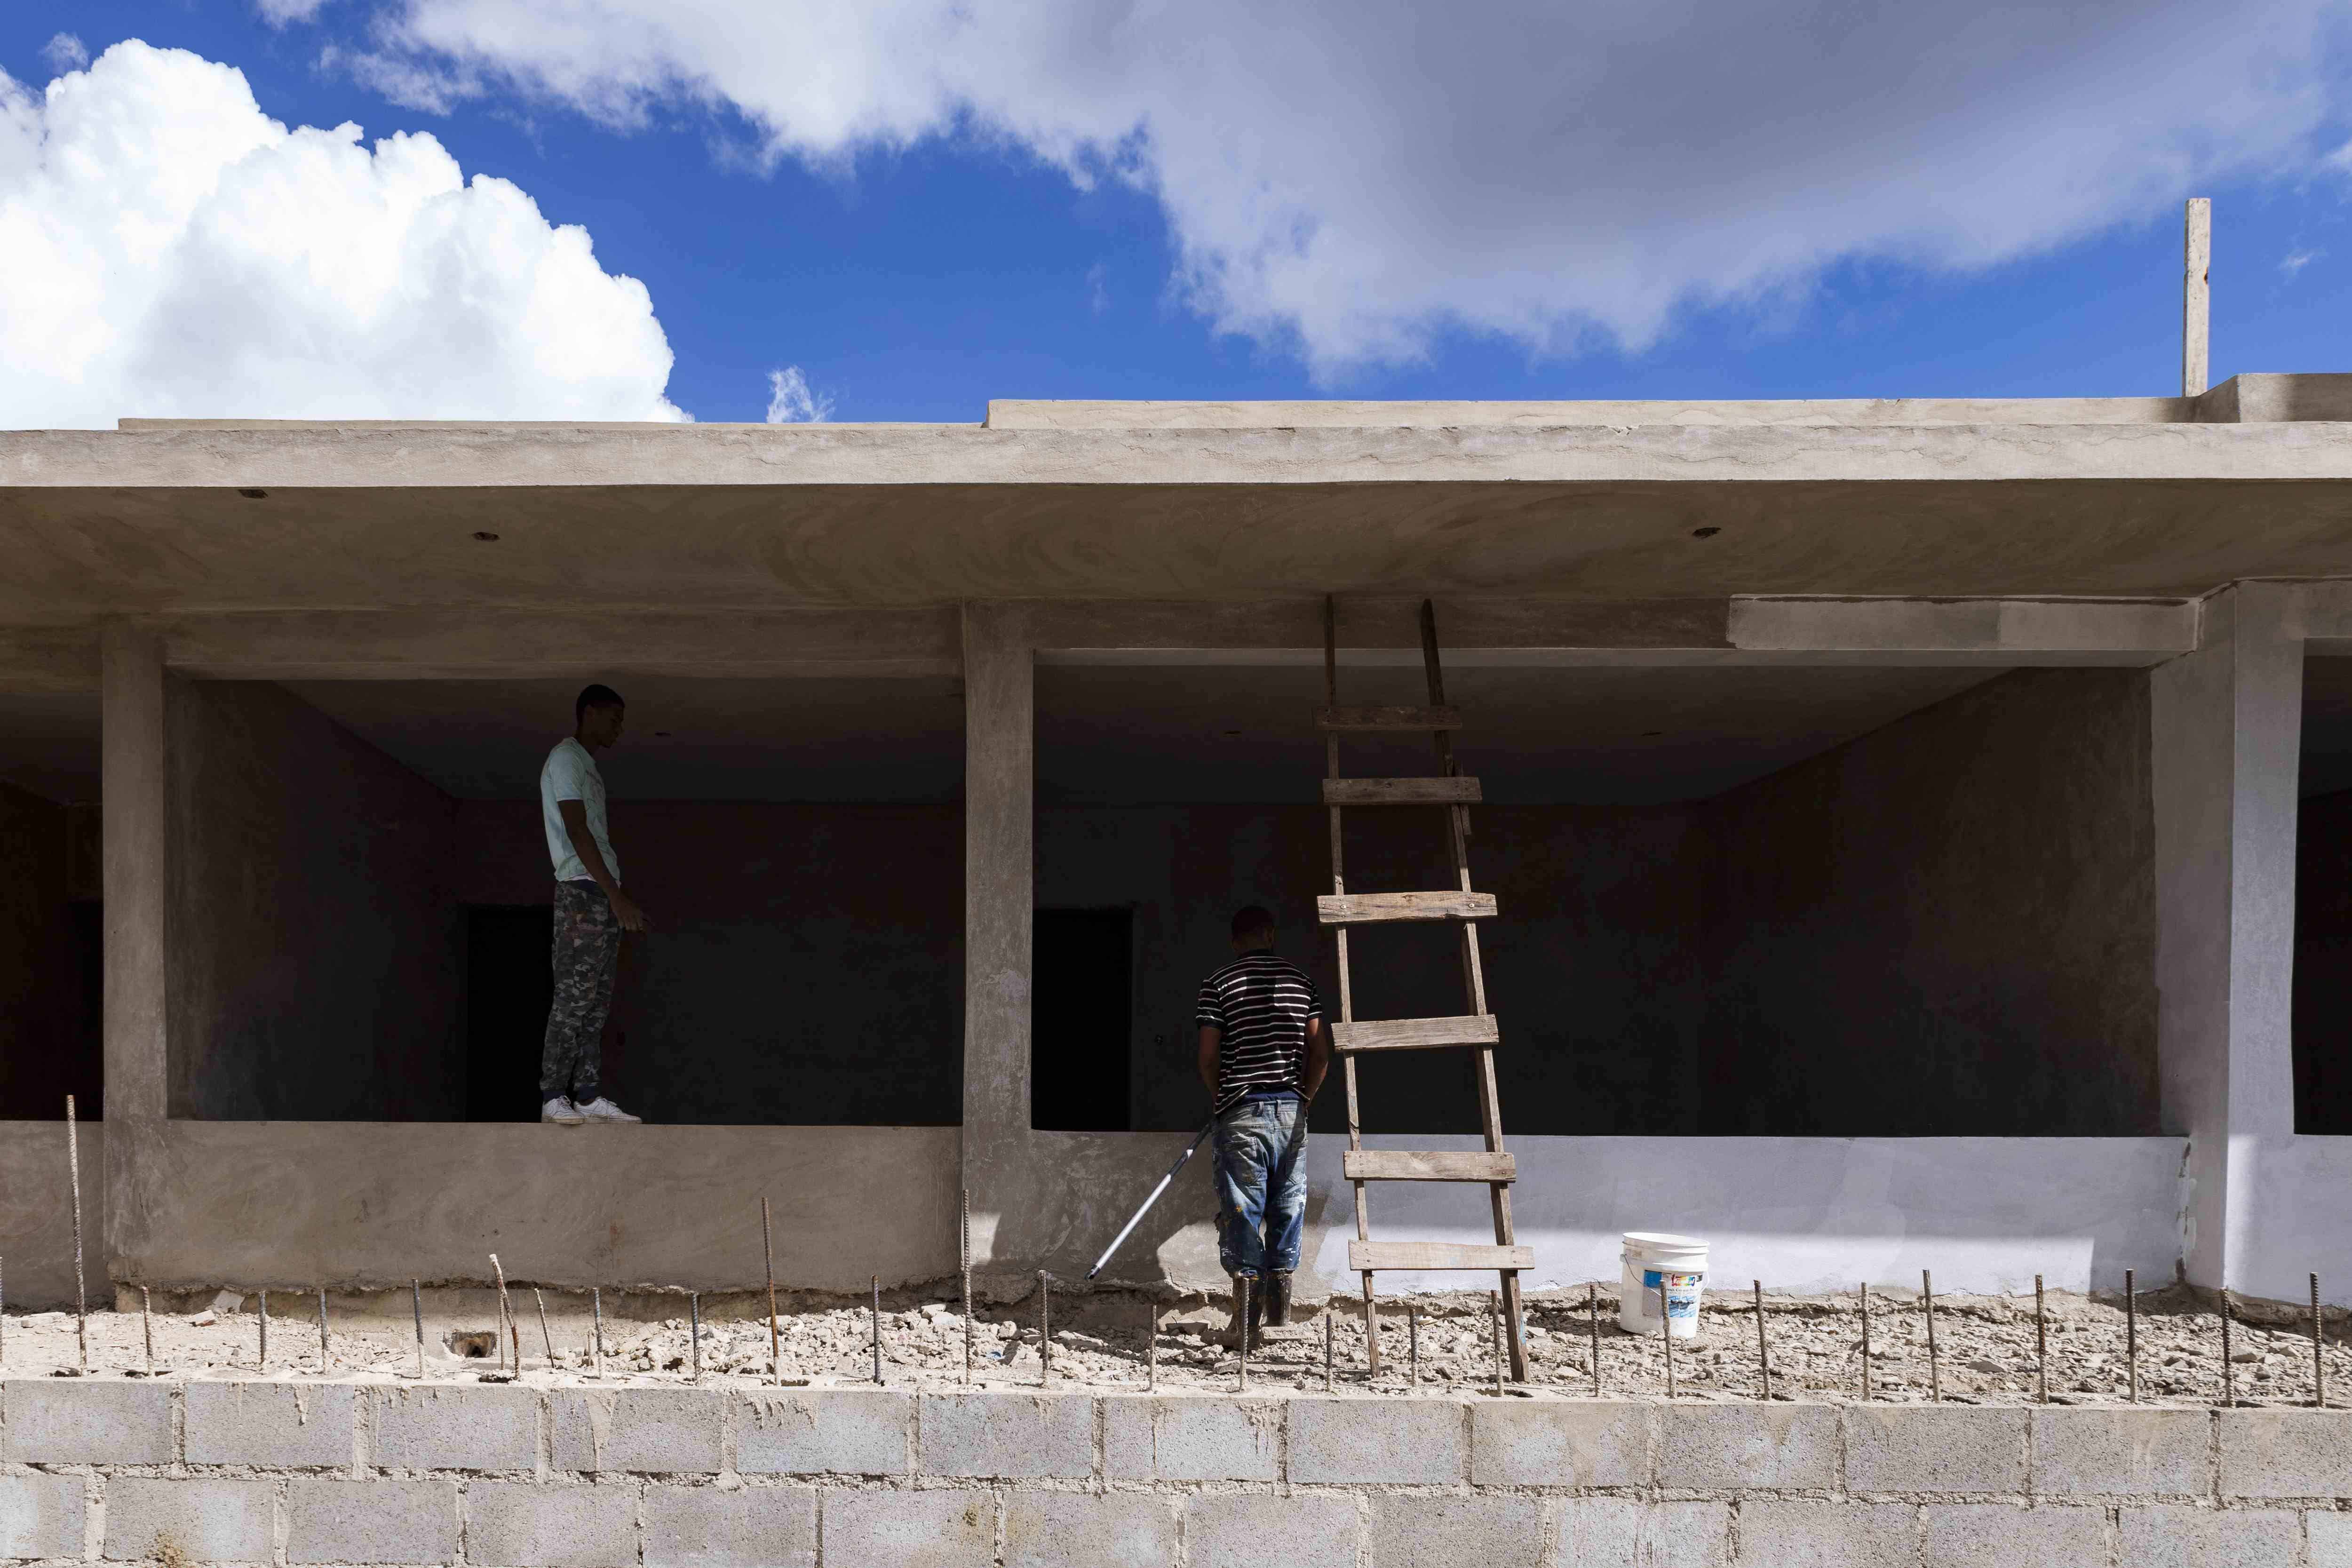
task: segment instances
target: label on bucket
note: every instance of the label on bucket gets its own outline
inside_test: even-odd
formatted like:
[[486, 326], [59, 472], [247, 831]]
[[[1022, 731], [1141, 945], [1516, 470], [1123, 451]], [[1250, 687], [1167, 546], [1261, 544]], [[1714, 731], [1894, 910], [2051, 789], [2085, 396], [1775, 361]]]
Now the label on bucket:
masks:
[[[1662, 1286], [1664, 1289], [1668, 1318], [1679, 1321], [1696, 1321], [1705, 1276], [1699, 1273], [1643, 1269], [1642, 1276], [1643, 1286], [1654, 1303]], [[1649, 1316], [1649, 1303], [1644, 1303], [1643, 1316]]]

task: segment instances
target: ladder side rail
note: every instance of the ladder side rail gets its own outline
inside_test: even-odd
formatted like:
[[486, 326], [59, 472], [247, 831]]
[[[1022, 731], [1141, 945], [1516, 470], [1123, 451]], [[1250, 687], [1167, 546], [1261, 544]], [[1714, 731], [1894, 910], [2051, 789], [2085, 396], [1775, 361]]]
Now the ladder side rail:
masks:
[[[1377, 1378], [1381, 1369], [1372, 1271], [1360, 1273], [1369, 1373]], [[1361, 1151], [1360, 1104], [1355, 1058], [1348, 1055], [1341, 1059], [1347, 1113], [1349, 1151]], [[1336, 599], [1327, 595], [1324, 608], [1326, 696], [1328, 707], [1339, 707], [1336, 652]], [[1348, 931], [1342, 926], [1336, 932], [1341, 1022], [1353, 1022]], [[1334, 896], [1344, 896], [1342, 808], [1336, 805], [1328, 807]], [[1352, 1181], [1353, 1206], [1358, 1240], [1370, 1242], [1367, 1183], [1359, 1179]], [[1340, 775], [1339, 732], [1327, 731], [1327, 777], [1337, 780]]]

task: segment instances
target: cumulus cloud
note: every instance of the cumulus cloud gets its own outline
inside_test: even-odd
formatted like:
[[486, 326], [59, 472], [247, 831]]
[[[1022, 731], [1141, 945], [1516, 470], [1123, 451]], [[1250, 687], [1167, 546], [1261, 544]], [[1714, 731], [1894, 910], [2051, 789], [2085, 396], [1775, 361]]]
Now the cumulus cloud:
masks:
[[771, 395], [764, 419], [767, 424], [822, 423], [830, 421], [835, 404], [832, 396], [814, 392], [799, 366], [788, 366], [772, 371], [769, 376]]
[[62, 73], [79, 68], [87, 64], [89, 58], [86, 46], [79, 37], [71, 33], [58, 32], [50, 38], [42, 50], [43, 60], [52, 71]]
[[2200, 182], [2307, 165], [2341, 91], [2329, 68], [2345, 0], [2269, 0], [2237, 7], [2165, 0], [1992, 6], [1863, 4], [1849, 0], [1666, 0], [1570, 6], [1553, 0], [1323, 0], [1319, 3], [934, 0], [379, 0], [373, 68], [424, 102], [520, 90], [625, 127], [688, 103], [741, 114], [770, 154], [835, 167], [864, 152], [943, 135], [1024, 147], [1079, 180], [1128, 179], [1159, 196], [1181, 256], [1179, 289], [1220, 328], [1300, 344], [1319, 371], [1416, 357], [1448, 322], [1507, 335], [1542, 352], [1567, 350], [1597, 332], [1637, 347], [1688, 304], [1799, 298], [1825, 265], [1862, 258], [1946, 269], [1984, 267], [2160, 213]]
[[396, 134], [363, 146], [359, 126], [290, 129], [261, 113], [241, 72], [187, 53], [126, 41], [37, 93], [0, 74], [0, 427], [108, 426], [120, 416], [685, 418], [663, 395], [673, 358], [642, 283], [602, 270], [583, 228], [549, 224], [528, 195], [509, 182], [463, 173], [432, 135]]

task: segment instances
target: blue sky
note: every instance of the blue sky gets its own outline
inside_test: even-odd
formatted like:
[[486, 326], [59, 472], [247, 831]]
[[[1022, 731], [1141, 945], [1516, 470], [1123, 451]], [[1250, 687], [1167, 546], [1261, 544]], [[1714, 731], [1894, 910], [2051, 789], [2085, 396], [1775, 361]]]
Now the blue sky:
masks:
[[[788, 155], [763, 168], [742, 153], [764, 134], [758, 111], [656, 90], [637, 126], [604, 123], [543, 86], [457, 95], [443, 112], [386, 99], [362, 70], [321, 57], [371, 47], [370, 10], [346, 0], [276, 26], [240, 4], [20, 4], [0, 12], [0, 68], [35, 87], [51, 79], [44, 47], [68, 30], [94, 54], [125, 37], [189, 51], [243, 71], [264, 114], [293, 125], [358, 121], [371, 139], [401, 130], [431, 132], [466, 172], [513, 181], [552, 223], [585, 226], [602, 269], [642, 279], [676, 361], [666, 391], [698, 419], [760, 419], [773, 367], [798, 365], [842, 419], [976, 420], [990, 397], [1226, 398], [1491, 398], [2150, 395], [2178, 387], [2179, 190], [2145, 180], [2084, 238], [2060, 232], [2011, 245], [2011, 257], [1895, 259], [1829, 242], [1795, 282], [1718, 303], [1677, 303], [1654, 339], [1628, 348], [1605, 331], [1514, 334], [1424, 312], [1415, 350], [1315, 364], [1297, 335], [1277, 323], [1238, 331], [1183, 292], [1170, 204], [1117, 177], [1084, 188], [1015, 138], [950, 129], [898, 146], [858, 145], [825, 170]], [[2346, 331], [2352, 271], [2344, 174], [2314, 154], [2341, 142], [2331, 100], [2301, 155], [2267, 153], [2195, 184], [2215, 203], [2213, 372], [2352, 369]]]

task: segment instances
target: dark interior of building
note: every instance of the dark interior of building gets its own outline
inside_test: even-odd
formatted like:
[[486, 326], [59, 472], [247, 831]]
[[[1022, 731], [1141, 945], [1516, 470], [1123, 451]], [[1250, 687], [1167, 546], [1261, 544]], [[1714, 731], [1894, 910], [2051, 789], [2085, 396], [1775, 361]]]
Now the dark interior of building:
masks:
[[2311, 656], [2305, 658], [2298, 813], [2293, 1031], [2296, 1131], [2315, 1134], [2352, 1134], [2352, 1050], [2342, 1021], [2352, 1015], [2352, 658]]
[[77, 1115], [94, 1120], [102, 1115], [100, 999], [102, 984], [99, 858], [99, 710], [94, 694], [8, 693], [0, 695], [0, 1119], [62, 1119], [66, 1095], [75, 1095]]
[[[1531, 1134], [2127, 1135], [2158, 1130], [2152, 851], [2146, 671], [1862, 666], [1530, 667], [1456, 662], [1446, 694], [1465, 716], [1458, 754], [1491, 804], [1473, 809], [1473, 885], [1498, 895], [1500, 917], [1481, 929], [1506, 1130]], [[1300, 661], [1244, 667], [1048, 664], [1038, 671], [1039, 905], [1052, 911], [1132, 910], [1129, 1103], [1127, 1128], [1197, 1128], [1207, 1108], [1194, 1068], [1192, 1003], [1201, 978], [1227, 958], [1230, 911], [1260, 901], [1282, 916], [1281, 949], [1310, 969], [1336, 1015], [1334, 942], [1314, 926], [1314, 897], [1330, 890], [1326, 818], [1315, 802], [1325, 755], [1310, 718], [1323, 693], [1320, 668]], [[1358, 1017], [1445, 1016], [1466, 1011], [1455, 942], [1444, 927], [1361, 927], [1350, 937]], [[1373, 1132], [1474, 1132], [1479, 1123], [1465, 1052], [1386, 1053], [1360, 1069], [1364, 1125]], [[1448, 888], [1442, 815], [1426, 808], [1349, 811], [1345, 848], [1351, 892]], [[1375, 777], [1434, 772], [1428, 738], [1347, 738], [1342, 772]], [[1342, 669], [1343, 702], [1425, 701], [1417, 660]], [[1039, 1078], [1083, 1074], [1102, 1053], [1101, 1034], [1039, 1029]], [[1313, 1114], [1318, 1131], [1343, 1128], [1341, 1095], [1327, 1092]], [[1038, 986], [1066, 966], [1040, 924]]]

